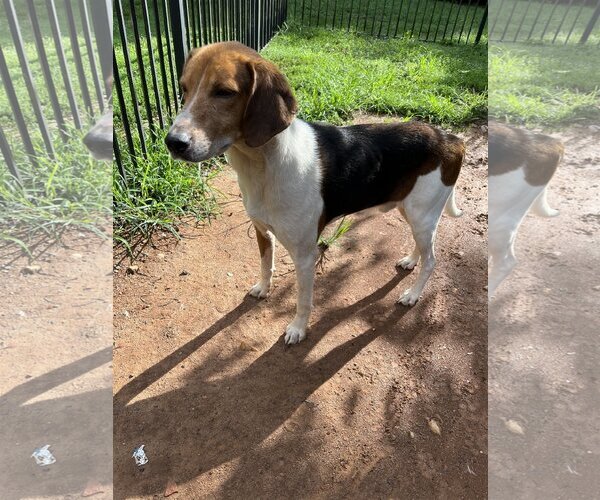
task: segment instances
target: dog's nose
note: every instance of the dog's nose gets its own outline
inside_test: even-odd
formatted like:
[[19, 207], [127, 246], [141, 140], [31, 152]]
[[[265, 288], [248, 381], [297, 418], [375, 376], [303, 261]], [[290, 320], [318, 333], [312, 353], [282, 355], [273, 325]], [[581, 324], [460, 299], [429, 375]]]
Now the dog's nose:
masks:
[[191, 142], [191, 138], [188, 134], [184, 133], [179, 133], [169, 132], [165, 138], [165, 142], [169, 150], [174, 153], [182, 153], [189, 148]]

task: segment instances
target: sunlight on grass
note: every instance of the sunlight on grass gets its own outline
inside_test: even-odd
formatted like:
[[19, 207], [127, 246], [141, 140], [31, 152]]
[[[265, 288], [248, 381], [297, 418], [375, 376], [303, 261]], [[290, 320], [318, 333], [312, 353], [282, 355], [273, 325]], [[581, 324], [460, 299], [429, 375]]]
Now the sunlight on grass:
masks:
[[600, 53], [596, 47], [586, 46], [548, 46], [517, 44], [494, 44], [490, 46], [489, 65], [490, 94], [489, 99], [490, 116], [529, 125], [542, 124], [553, 126], [560, 124], [598, 120], [600, 116], [600, 84], [597, 78], [590, 77], [590, 69], [600, 67]]
[[277, 63], [292, 85], [299, 103], [299, 117], [309, 120], [320, 120], [338, 124], [348, 121], [356, 111], [399, 115], [407, 118], [418, 117], [438, 124], [459, 126], [487, 116], [487, 51], [485, 46], [446, 45], [402, 40], [384, 40], [333, 30], [294, 26], [276, 36], [262, 52], [265, 57]]

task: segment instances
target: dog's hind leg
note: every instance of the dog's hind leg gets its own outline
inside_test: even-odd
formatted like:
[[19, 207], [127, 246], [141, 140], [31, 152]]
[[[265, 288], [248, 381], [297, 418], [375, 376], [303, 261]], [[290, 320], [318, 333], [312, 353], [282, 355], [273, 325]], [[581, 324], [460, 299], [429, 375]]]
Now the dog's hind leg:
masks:
[[[396, 263], [396, 267], [400, 267], [406, 270], [411, 270], [417, 265], [420, 258], [420, 254], [418, 246], [415, 244], [412, 253], [402, 258]], [[402, 204], [399, 204], [398, 209], [405, 220], [411, 228], [411, 235], [412, 233], [412, 228]]]
[[[402, 202], [402, 207], [407, 220], [411, 227], [417, 250], [422, 261], [419, 273], [413, 286], [405, 291], [397, 302], [407, 306], [413, 306], [419, 298], [435, 266], [435, 239], [437, 227], [443, 210], [450, 195], [452, 187], [446, 186], [441, 182], [439, 169], [419, 178], [412, 191]], [[409, 258], [415, 256], [415, 251]]]

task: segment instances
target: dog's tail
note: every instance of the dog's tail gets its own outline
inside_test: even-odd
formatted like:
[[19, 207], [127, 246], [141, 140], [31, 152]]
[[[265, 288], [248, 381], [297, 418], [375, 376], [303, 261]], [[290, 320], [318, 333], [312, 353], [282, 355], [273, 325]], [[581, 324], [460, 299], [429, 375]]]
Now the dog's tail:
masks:
[[457, 207], [455, 197], [455, 186], [453, 186], [452, 190], [449, 196], [445, 206], [445, 212], [448, 216], [456, 218], [462, 216], [463, 212]]
[[542, 217], [554, 217], [558, 215], [559, 211], [555, 209], [551, 208], [547, 200], [547, 186], [545, 186], [542, 192], [538, 195], [533, 204], [530, 210], [532, 214]]

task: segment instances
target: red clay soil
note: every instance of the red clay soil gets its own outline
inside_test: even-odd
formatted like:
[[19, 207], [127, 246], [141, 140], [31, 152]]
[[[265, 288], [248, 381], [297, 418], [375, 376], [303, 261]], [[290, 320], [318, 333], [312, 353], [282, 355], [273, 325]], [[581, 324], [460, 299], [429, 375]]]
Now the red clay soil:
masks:
[[[95, 491], [94, 499], [112, 499], [112, 390], [112, 313], [111, 306], [112, 276], [111, 241], [73, 232], [64, 238], [63, 245], [52, 246], [29, 267], [25, 257], [11, 262], [4, 254], [0, 255], [0, 294], [3, 304], [0, 314], [0, 444], [0, 497], [4, 500], [50, 498], [80, 498], [83, 493]], [[57, 460], [53, 465], [39, 467], [31, 456], [34, 450], [47, 444]]]
[[[599, 128], [579, 126], [555, 135], [563, 140], [565, 147], [564, 158], [549, 186], [549, 204], [561, 213], [555, 218], [526, 217], [516, 240], [516, 255], [519, 262], [513, 273], [498, 289], [489, 309], [490, 425], [490, 497], [501, 499], [528, 498], [598, 498], [600, 489], [600, 424], [598, 418], [600, 399], [598, 384], [600, 375], [598, 334], [600, 330], [599, 300], [600, 296], [600, 250], [598, 244], [600, 225], [600, 171]], [[522, 432], [515, 432], [514, 422]]]
[[[306, 341], [286, 349], [282, 334], [294, 311], [295, 288], [293, 266], [283, 247], [277, 246], [277, 268], [272, 295], [262, 302], [246, 295], [259, 273], [259, 254], [232, 170], [226, 169], [214, 182], [224, 195], [221, 216], [205, 227], [188, 230], [182, 242], [172, 248], [148, 248], [135, 274], [126, 274], [126, 264], [117, 269], [114, 284], [114, 467], [115, 498], [150, 498], [162, 495], [171, 480], [177, 484], [176, 498], [485, 498], [487, 494], [487, 215], [487, 141], [478, 128], [467, 133], [469, 155], [458, 183], [457, 200], [464, 213], [461, 219], [442, 218], [437, 241], [438, 264], [421, 300], [413, 309], [394, 304], [401, 292], [414, 280], [413, 273], [395, 269], [396, 260], [413, 249], [409, 229], [395, 211], [367, 219], [355, 217], [351, 230], [330, 249], [323, 271], [317, 274], [314, 310]], [[133, 448], [144, 443], [149, 462], [139, 469], [131, 456]], [[442, 432], [435, 434], [428, 424], [434, 418]]]

